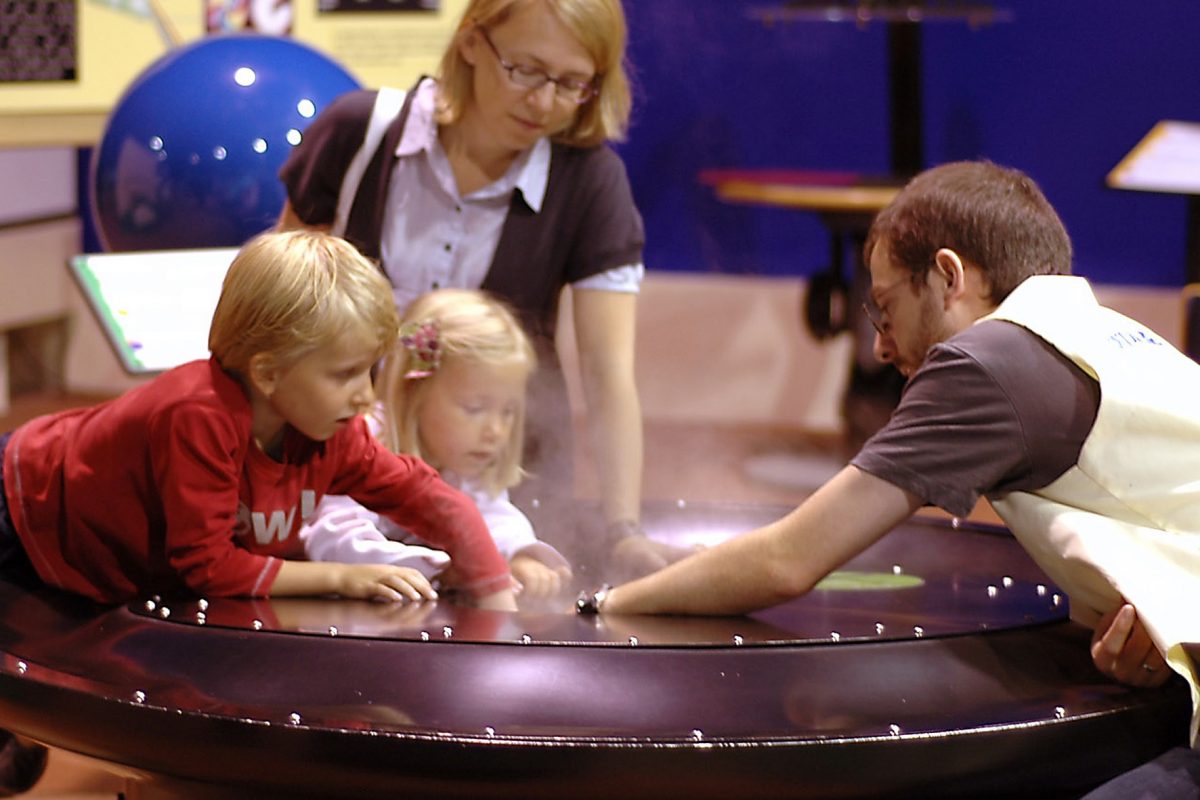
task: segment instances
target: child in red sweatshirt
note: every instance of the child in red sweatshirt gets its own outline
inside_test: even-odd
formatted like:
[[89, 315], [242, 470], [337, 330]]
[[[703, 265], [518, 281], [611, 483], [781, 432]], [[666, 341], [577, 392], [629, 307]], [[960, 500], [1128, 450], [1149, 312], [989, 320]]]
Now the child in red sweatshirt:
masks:
[[515, 609], [509, 571], [474, 504], [418, 459], [389, 453], [369, 431], [360, 413], [372, 406], [371, 367], [397, 339], [398, 319], [387, 280], [377, 268], [341, 239], [313, 231], [261, 234], [242, 248], [227, 273], [209, 334], [210, 359], [182, 365], [107, 403], [34, 419], [1, 438], [3, 491], [0, 495], [0, 572], [34, 572], [41, 582], [110, 604], [152, 595], [248, 596], [337, 594], [344, 597], [419, 600], [437, 595], [418, 571], [389, 565], [305, 562], [297, 532], [325, 493], [349, 496], [448, 551], [461, 589], [486, 608]]

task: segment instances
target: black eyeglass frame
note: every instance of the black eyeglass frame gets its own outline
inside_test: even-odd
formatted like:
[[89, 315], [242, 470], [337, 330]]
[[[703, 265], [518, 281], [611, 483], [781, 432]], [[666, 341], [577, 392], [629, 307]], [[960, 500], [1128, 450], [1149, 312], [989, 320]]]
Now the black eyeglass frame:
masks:
[[500, 65], [507, 73], [510, 81], [514, 86], [527, 91], [538, 91], [548, 83], [554, 84], [556, 98], [582, 105], [596, 97], [599, 92], [597, 85], [599, 74], [588, 81], [551, 76], [543, 70], [529, 65], [513, 63], [504, 58], [491, 39], [486, 28], [477, 25], [478, 31], [497, 59]]
[[[884, 320], [884, 313], [872, 297], [868, 294], [867, 299], [861, 305], [862, 310], [877, 333], [883, 336], [888, 336], [890, 325]], [[880, 298], [890, 294], [898, 287], [909, 281], [902, 279], [893, 283], [879, 293]]]
[[861, 309], [874, 329], [879, 335], [883, 336], [887, 335], [883, 325], [881, 311], [864, 301], [861, 305]]

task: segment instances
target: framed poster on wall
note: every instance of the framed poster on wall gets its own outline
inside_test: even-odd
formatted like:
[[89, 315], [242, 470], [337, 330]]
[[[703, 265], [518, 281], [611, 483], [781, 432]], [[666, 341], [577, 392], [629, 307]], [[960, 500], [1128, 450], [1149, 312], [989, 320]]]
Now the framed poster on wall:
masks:
[[0, 84], [60, 82], [71, 82], [77, 79], [78, 45], [78, 15], [75, 3], [52, 2], [48, 0], [33, 0], [29, 2], [0, 3], [0, 40], [5, 44], [0, 51]]

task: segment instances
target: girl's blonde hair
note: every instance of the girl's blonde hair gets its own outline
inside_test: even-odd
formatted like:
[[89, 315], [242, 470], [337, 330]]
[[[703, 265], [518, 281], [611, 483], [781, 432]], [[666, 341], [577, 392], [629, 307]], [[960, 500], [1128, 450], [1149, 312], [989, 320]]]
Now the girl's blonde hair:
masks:
[[545, 4], [582, 44], [596, 65], [597, 96], [580, 106], [573, 123], [553, 138], [557, 142], [576, 147], [592, 147], [607, 141], [621, 141], [626, 133], [632, 103], [630, 85], [625, 63], [626, 23], [621, 0], [470, 0], [455, 34], [443, 55], [438, 72], [439, 94], [438, 123], [449, 125], [460, 119], [473, 96], [473, 67], [462, 58], [459, 47], [463, 39], [477, 26], [487, 30], [503, 23], [520, 5], [537, 2]]
[[[417, 297], [403, 314], [402, 331], [427, 324], [436, 330], [436, 345], [442, 359], [453, 358], [501, 366], [514, 365], [525, 367], [527, 376], [536, 369], [537, 359], [532, 344], [514, 314], [502, 300], [480, 290], [446, 288], [432, 291]], [[427, 373], [430, 365], [421, 355], [403, 346], [396, 346], [390, 352], [377, 379], [377, 394], [382, 400], [383, 441], [392, 451], [422, 457], [418, 424], [418, 413], [432, 380], [436, 380], [437, 368], [423, 377], [413, 373]], [[525, 406], [523, 396], [511, 430], [510, 439], [493, 466], [483, 477], [481, 487], [493, 495], [520, 482], [523, 475], [522, 466]]]
[[211, 352], [225, 369], [246, 375], [253, 355], [267, 353], [285, 366], [357, 325], [363, 327], [378, 343], [380, 356], [395, 342], [400, 324], [389, 283], [380, 270], [343, 239], [314, 230], [262, 233], [243, 246], [229, 267], [211, 324], [208, 343]]

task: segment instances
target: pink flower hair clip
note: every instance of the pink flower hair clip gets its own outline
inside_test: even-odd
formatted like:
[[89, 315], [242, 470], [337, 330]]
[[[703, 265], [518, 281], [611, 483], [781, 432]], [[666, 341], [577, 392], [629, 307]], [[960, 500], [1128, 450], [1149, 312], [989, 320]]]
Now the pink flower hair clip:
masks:
[[439, 340], [439, 329], [435, 320], [420, 322], [409, 322], [402, 326], [400, 332], [400, 342], [411, 355], [412, 366], [404, 375], [405, 379], [418, 379], [428, 377], [434, 374], [440, 365], [441, 351]]

